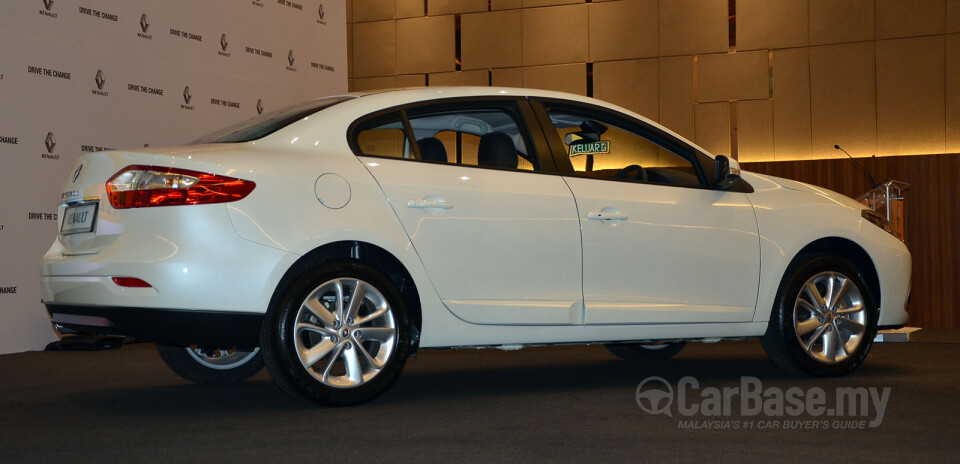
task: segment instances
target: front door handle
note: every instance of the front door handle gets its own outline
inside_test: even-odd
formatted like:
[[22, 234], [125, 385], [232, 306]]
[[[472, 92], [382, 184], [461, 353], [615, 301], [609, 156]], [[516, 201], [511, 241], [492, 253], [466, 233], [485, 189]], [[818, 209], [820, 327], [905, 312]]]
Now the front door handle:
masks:
[[592, 220], [611, 221], [620, 221], [627, 220], [628, 216], [624, 214], [605, 211], [600, 211], [598, 212], [590, 212], [587, 214], [587, 218]]
[[451, 209], [455, 206], [451, 203], [440, 200], [423, 199], [419, 200], [408, 200], [405, 205], [410, 208], [423, 209], [440, 209], [447, 210]]

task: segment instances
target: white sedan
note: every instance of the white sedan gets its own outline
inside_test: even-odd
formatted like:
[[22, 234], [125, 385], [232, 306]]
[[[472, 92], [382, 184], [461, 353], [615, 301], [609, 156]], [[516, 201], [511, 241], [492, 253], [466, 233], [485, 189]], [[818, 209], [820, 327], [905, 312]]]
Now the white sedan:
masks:
[[534, 345], [604, 343], [619, 357], [643, 360], [668, 358], [687, 342], [760, 337], [773, 362], [788, 372], [840, 376], [863, 362], [878, 328], [904, 325], [910, 285], [910, 254], [879, 214], [840, 194], [797, 182], [742, 171], [736, 161], [710, 154], [676, 134], [628, 110], [590, 98], [539, 90], [459, 87], [398, 90], [323, 98], [273, 112], [206, 136], [187, 146], [93, 153], [79, 158], [62, 192], [60, 232], [42, 263], [44, 298], [53, 324], [63, 333], [111, 334], [155, 341], [165, 362], [182, 377], [204, 383], [242, 381], [266, 366], [279, 387], [295, 396], [326, 404], [352, 404], [375, 398], [396, 380], [407, 358], [422, 348], [498, 347], [508, 349]]

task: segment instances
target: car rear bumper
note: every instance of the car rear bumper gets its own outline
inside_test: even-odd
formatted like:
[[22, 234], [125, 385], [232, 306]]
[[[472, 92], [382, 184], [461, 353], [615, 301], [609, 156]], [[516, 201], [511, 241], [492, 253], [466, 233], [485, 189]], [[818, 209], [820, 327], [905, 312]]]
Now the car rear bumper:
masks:
[[46, 307], [52, 322], [56, 327], [85, 334], [121, 336], [169, 344], [195, 345], [223, 348], [253, 348], [258, 346], [260, 329], [264, 318], [263, 314], [172, 309], [78, 305], [47, 303]]
[[[247, 240], [238, 236], [224, 205], [191, 205], [125, 210], [123, 223], [115, 219], [115, 234], [109, 234], [104, 221], [99, 227], [98, 234], [89, 240], [96, 242], [103, 240], [107, 245], [89, 247], [99, 251], [82, 254], [71, 253], [62, 236], [58, 237], [44, 256], [41, 271], [44, 302], [56, 304], [113, 307], [159, 308], [187, 308], [200, 311], [224, 311], [264, 313], [282, 275], [299, 256], [293, 253]], [[113, 281], [112, 277], [132, 277], [145, 281], [150, 287], [123, 287]], [[109, 212], [109, 206], [102, 206], [101, 212]]]

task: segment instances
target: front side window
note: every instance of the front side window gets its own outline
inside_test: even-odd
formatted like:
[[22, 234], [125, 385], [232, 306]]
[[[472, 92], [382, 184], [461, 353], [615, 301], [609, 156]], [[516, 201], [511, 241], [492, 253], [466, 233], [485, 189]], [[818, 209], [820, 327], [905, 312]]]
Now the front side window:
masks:
[[539, 171], [539, 163], [523, 130], [517, 112], [507, 105], [486, 106], [474, 104], [459, 108], [451, 104], [431, 108], [419, 108], [408, 110], [407, 114], [423, 161], [430, 162], [526, 171]]
[[549, 117], [561, 140], [575, 172], [586, 177], [622, 180], [685, 187], [701, 187], [695, 166], [687, 159], [650, 140], [641, 128], [635, 127], [596, 111], [579, 110], [575, 108], [548, 108]]

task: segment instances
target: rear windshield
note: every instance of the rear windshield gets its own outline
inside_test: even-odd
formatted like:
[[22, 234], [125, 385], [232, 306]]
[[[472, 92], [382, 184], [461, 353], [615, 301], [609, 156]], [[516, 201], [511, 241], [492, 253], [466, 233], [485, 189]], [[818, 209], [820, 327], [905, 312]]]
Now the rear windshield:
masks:
[[241, 143], [259, 139], [285, 127], [298, 120], [311, 115], [319, 111], [355, 97], [338, 96], [322, 98], [282, 108], [218, 130], [203, 136], [192, 142], [192, 144], [225, 143]]

